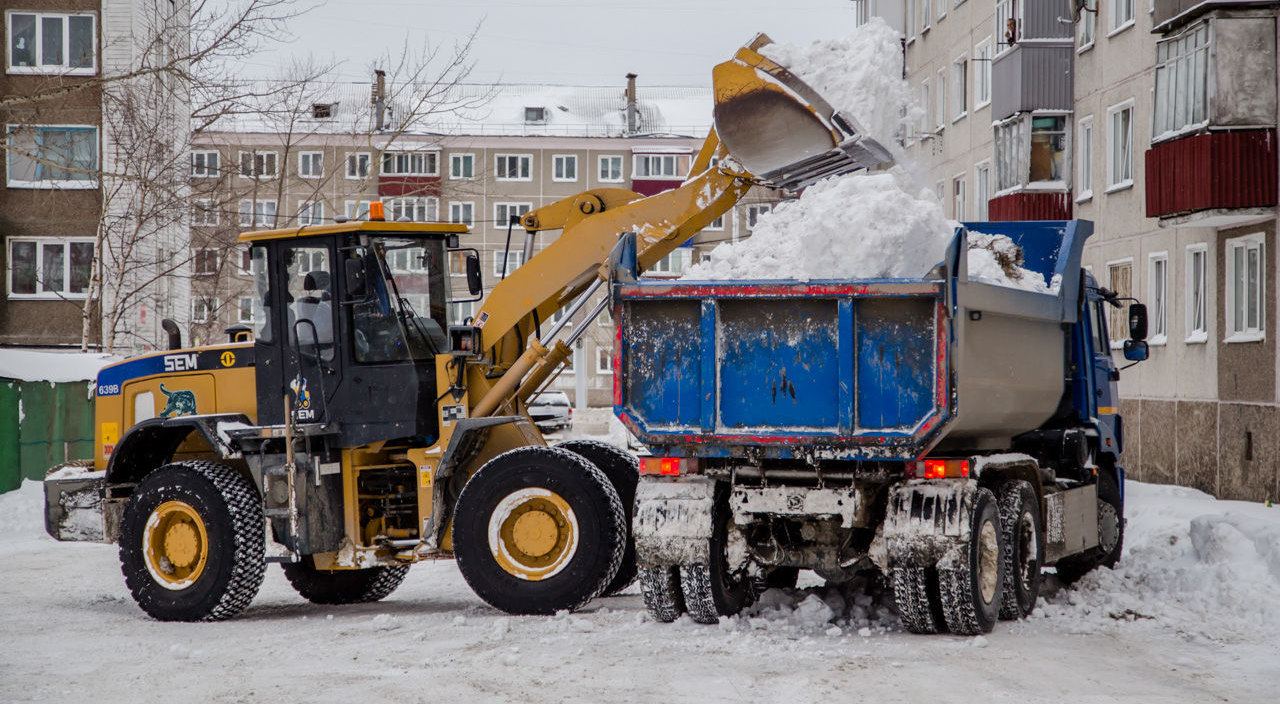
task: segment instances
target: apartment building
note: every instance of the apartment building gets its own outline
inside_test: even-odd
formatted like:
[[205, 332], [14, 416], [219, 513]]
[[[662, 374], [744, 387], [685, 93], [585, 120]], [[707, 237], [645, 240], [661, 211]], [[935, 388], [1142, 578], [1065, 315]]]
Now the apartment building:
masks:
[[[437, 108], [430, 114], [411, 116], [414, 98], [396, 93], [376, 77], [371, 84], [330, 87], [295, 107], [284, 124], [261, 119], [230, 121], [198, 136], [192, 150], [191, 183], [196, 195], [191, 244], [195, 249], [190, 334], [198, 343], [222, 338], [226, 326], [253, 322], [255, 301], [246, 253], [233, 242], [242, 230], [319, 224], [339, 218], [367, 218], [370, 202], [383, 201], [388, 219], [462, 223], [472, 229], [461, 244], [479, 251], [486, 291], [557, 238], [558, 230], [539, 232], [530, 244], [512, 218], [591, 188], [619, 188], [649, 196], [681, 185], [710, 125], [711, 95], [709, 88], [643, 87], [630, 104], [620, 87], [510, 86], [457, 86], [455, 99], [476, 109]], [[758, 216], [772, 208], [778, 197], [765, 189], [756, 189], [733, 210], [650, 270], [654, 276], [677, 276], [720, 243], [748, 235]], [[582, 335], [581, 351], [554, 384], [573, 396], [581, 373], [590, 404], [606, 405], [611, 401], [613, 332], [606, 313]], [[467, 300], [462, 267], [454, 265], [453, 321], [460, 323], [476, 313], [480, 302]]]
[[[5, 62], [0, 94], [11, 98], [0, 110], [6, 140], [3, 152], [4, 187], [0, 191], [0, 259], [6, 272], [4, 294], [0, 299], [0, 345], [47, 346], [104, 346], [123, 353], [144, 350], [161, 340], [160, 320], [174, 300], [186, 311], [182, 266], [162, 265], [186, 247], [185, 205], [176, 201], [150, 211], [149, 188], [173, 195], [183, 181], [167, 181], [154, 167], [164, 157], [152, 149], [140, 149], [142, 134], [149, 144], [168, 144], [171, 162], [183, 159], [188, 107], [180, 93], [154, 75], [131, 77], [131, 72], [145, 60], [154, 68], [161, 45], [171, 57], [185, 54], [189, 6], [150, 0], [34, 0], [7, 4], [5, 11]], [[148, 179], [138, 179], [140, 153], [148, 154]]]

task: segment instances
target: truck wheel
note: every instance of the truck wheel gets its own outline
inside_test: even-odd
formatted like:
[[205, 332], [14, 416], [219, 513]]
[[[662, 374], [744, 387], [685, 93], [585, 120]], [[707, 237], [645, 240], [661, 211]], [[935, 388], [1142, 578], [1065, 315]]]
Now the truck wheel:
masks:
[[624, 590], [635, 580], [637, 573], [634, 539], [631, 533], [635, 497], [639, 473], [639, 465], [635, 456], [608, 443], [592, 440], [572, 440], [556, 445], [585, 457], [603, 472], [613, 485], [623, 506], [626, 521], [627, 539], [622, 563], [616, 577], [606, 588], [601, 596], [611, 596]]
[[299, 563], [283, 563], [282, 567], [287, 580], [299, 594], [310, 602], [318, 604], [335, 605], [376, 602], [390, 595], [403, 581], [408, 574], [409, 566], [405, 565], [379, 567], [354, 570], [316, 570], [312, 556], [304, 556]]
[[657, 621], [664, 623], [675, 621], [686, 610], [681, 588], [679, 568], [671, 566], [639, 568], [639, 577], [643, 599], [648, 613]]
[[477, 595], [494, 607], [511, 614], [546, 614], [579, 608], [603, 592], [617, 574], [626, 545], [625, 512], [611, 483], [600, 470], [578, 454], [560, 448], [535, 446], [513, 449], [489, 461], [468, 480], [457, 502], [453, 523], [454, 552], [460, 571]]
[[205, 461], [183, 461], [160, 467], [139, 482], [122, 515], [119, 554], [126, 583], [138, 605], [153, 618], [166, 621], [211, 621], [229, 618], [244, 609], [256, 596], [265, 575], [264, 528], [261, 497], [250, 479], [223, 465]]
[[948, 630], [957, 635], [974, 635], [990, 632], [994, 627], [1000, 610], [1004, 579], [1001, 543], [1001, 529], [996, 500], [992, 492], [980, 487], [975, 493], [970, 523], [970, 537], [967, 545], [963, 546], [963, 556], [952, 563], [938, 566], [939, 588], [944, 617]]
[[709, 545], [710, 564], [693, 564], [680, 566], [680, 580], [686, 608], [691, 618], [697, 623], [708, 624], [719, 623], [719, 616], [732, 616], [754, 603], [757, 596], [757, 581], [743, 571], [735, 572], [730, 566], [730, 552], [729, 527], [732, 517], [723, 497], [717, 497], [713, 511], [713, 527]]
[[1098, 566], [1114, 567], [1120, 556], [1123, 548], [1124, 521], [1123, 512], [1123, 503], [1118, 486], [1112, 474], [1102, 468], [1097, 475], [1098, 510], [1099, 546], [1084, 553], [1063, 558], [1056, 563], [1058, 578], [1063, 584], [1071, 584]]
[[895, 602], [903, 627], [909, 632], [919, 634], [932, 634], [943, 630], [944, 624], [936, 575], [931, 568], [909, 567], [896, 567], [891, 570], [890, 577]]
[[999, 617], [1008, 621], [1026, 617], [1034, 609], [1041, 585], [1044, 549], [1039, 502], [1031, 485], [1027, 481], [1015, 480], [1006, 483], [1001, 489], [999, 505], [1003, 551], [1004, 584]]

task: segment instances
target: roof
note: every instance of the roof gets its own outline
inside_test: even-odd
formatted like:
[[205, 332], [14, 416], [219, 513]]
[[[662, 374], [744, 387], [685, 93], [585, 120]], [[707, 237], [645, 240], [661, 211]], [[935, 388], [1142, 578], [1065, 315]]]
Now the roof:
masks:
[[[387, 131], [427, 135], [610, 137], [628, 136], [625, 91], [623, 86], [576, 86], [520, 84], [460, 84], [448, 87], [412, 85], [398, 86], [387, 79]], [[208, 131], [255, 133], [368, 133], [375, 122], [370, 83], [336, 83], [293, 89], [280, 85], [282, 93], [241, 106], [241, 112], [218, 119]], [[710, 87], [684, 86], [637, 86], [637, 130], [632, 136], [676, 136], [703, 137], [711, 126], [713, 97]], [[315, 118], [312, 111], [315, 105], [330, 106], [329, 117]], [[264, 81], [249, 92], [270, 94], [273, 85]]]
[[376, 221], [345, 221], [330, 224], [245, 232], [239, 235], [237, 242], [254, 242], [268, 240], [321, 235], [363, 232], [425, 234], [464, 234], [470, 231], [466, 225], [445, 223], [396, 222]]

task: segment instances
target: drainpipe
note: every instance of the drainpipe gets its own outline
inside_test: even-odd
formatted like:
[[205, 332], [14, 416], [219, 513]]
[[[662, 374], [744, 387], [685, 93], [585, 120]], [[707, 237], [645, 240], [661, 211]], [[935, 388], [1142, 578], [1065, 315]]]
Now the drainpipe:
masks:
[[627, 79], [626, 100], [627, 130], [627, 136], [633, 136], [638, 132], [637, 125], [638, 120], [637, 103], [636, 82], [637, 74], [633, 73], [626, 74]]
[[375, 132], [380, 131], [385, 128], [385, 114], [386, 104], [385, 81], [385, 72], [379, 69], [375, 69], [373, 83], [371, 89], [371, 103], [374, 108], [374, 113], [375, 123], [373, 129]]

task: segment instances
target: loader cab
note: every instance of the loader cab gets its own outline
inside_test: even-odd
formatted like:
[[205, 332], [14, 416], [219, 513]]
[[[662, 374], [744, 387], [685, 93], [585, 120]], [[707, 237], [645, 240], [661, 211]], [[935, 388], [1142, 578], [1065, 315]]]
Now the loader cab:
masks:
[[250, 245], [255, 301], [255, 343], [259, 423], [265, 426], [284, 424], [286, 411], [305, 432], [336, 435], [337, 447], [354, 447], [380, 441], [411, 438], [428, 445], [437, 438], [435, 359], [448, 351], [446, 333], [451, 295], [446, 244], [467, 229], [460, 225], [378, 222], [374, 221], [250, 233], [239, 238]]

